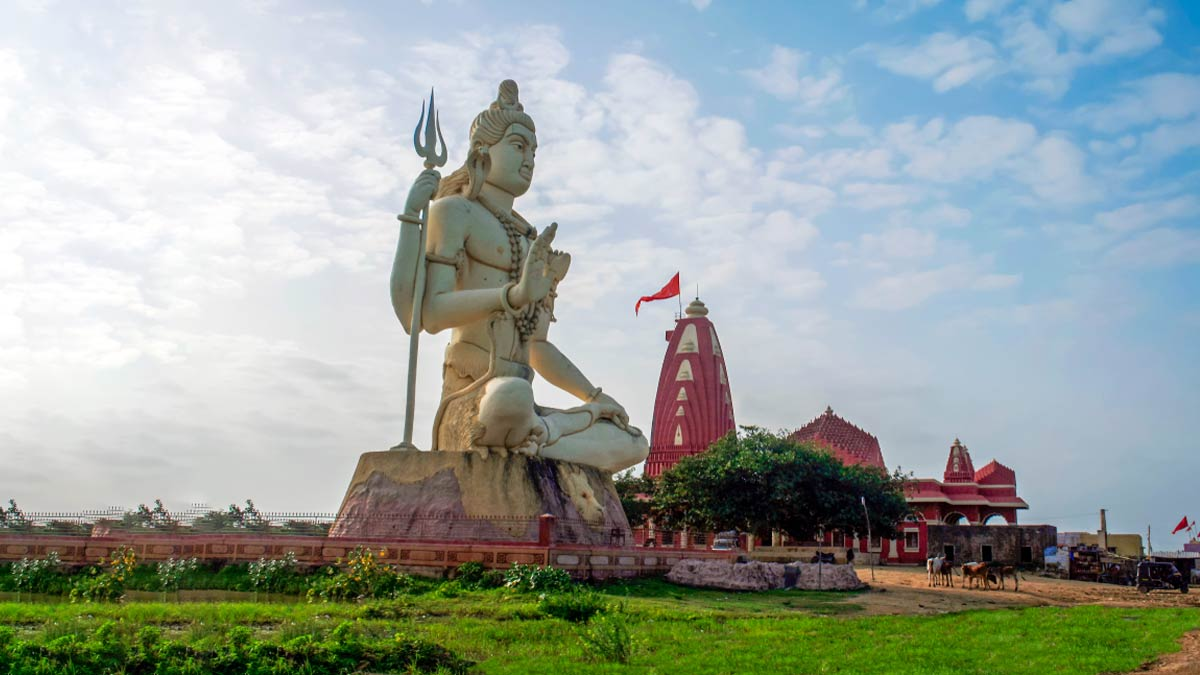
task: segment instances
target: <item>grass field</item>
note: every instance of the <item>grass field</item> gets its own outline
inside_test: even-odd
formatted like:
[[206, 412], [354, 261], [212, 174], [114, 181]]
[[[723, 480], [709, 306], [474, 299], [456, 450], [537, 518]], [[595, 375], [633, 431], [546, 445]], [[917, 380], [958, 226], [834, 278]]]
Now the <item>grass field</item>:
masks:
[[465, 591], [449, 587], [395, 600], [364, 603], [130, 603], [124, 604], [0, 603], [0, 622], [28, 641], [50, 641], [74, 634], [87, 634], [108, 620], [129, 633], [147, 624], [161, 627], [165, 636], [187, 642], [202, 641], [235, 626], [249, 626], [259, 638], [281, 642], [307, 635], [326, 640], [338, 626], [369, 639], [389, 639], [395, 634], [436, 643], [477, 664], [473, 672], [492, 673], [1001, 673], [1101, 673], [1129, 671], [1161, 654], [1174, 651], [1183, 633], [1200, 628], [1200, 610], [1189, 608], [1044, 607], [990, 610], [938, 615], [862, 616], [859, 593], [779, 592], [740, 594], [680, 588], [660, 581], [641, 581], [602, 588], [604, 602], [617, 609], [633, 636], [635, 650], [628, 665], [599, 661], [585, 649], [580, 636], [589, 626], [548, 616], [536, 595], [514, 595], [503, 590]]

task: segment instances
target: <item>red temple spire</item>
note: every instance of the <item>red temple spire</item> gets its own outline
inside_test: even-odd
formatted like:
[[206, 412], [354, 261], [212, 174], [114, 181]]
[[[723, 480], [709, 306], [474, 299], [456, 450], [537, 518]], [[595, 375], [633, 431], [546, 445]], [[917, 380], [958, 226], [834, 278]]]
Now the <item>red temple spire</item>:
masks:
[[686, 307], [685, 318], [678, 319], [674, 329], [666, 333], [668, 345], [661, 370], [655, 404], [650, 451], [646, 467], [646, 475], [656, 477], [684, 457], [700, 453], [735, 427], [732, 399], [723, 355], [714, 325], [707, 317], [708, 308], [697, 298]]

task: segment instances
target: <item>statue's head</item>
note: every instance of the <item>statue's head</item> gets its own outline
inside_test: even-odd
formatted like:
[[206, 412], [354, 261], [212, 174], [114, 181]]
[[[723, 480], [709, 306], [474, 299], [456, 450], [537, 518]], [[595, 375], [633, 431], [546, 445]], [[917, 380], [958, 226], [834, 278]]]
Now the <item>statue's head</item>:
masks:
[[498, 98], [472, 122], [470, 133], [470, 147], [464, 165], [442, 181], [438, 191], [438, 197], [461, 193], [469, 199], [477, 198], [484, 183], [490, 184], [515, 196], [523, 195], [530, 188], [534, 164], [534, 154], [537, 146], [535, 125], [531, 117], [525, 113], [519, 98], [518, 86], [513, 80], [505, 80], [500, 84]]

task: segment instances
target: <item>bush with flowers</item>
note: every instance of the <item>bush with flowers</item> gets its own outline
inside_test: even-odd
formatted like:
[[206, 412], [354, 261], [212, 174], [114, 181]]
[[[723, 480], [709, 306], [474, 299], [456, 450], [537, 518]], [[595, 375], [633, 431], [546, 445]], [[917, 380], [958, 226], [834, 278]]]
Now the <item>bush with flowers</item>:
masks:
[[91, 602], [118, 601], [125, 595], [125, 584], [132, 576], [137, 565], [137, 557], [133, 549], [122, 546], [112, 553], [107, 559], [101, 558], [98, 565], [88, 568], [76, 581], [70, 593], [70, 602]]
[[386, 548], [378, 553], [367, 547], [360, 546], [354, 549], [343, 564], [339, 559], [337, 567], [326, 568], [324, 573], [316, 575], [310, 584], [307, 594], [308, 601], [339, 601], [363, 599], [382, 599], [393, 598], [407, 593], [414, 588], [416, 582], [408, 575], [398, 572], [394, 566], [379, 562], [386, 554]]

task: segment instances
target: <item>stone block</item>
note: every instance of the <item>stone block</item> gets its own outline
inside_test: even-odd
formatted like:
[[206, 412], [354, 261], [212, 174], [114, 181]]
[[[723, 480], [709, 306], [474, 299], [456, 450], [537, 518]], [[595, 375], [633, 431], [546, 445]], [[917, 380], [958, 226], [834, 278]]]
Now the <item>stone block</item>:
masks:
[[546, 513], [556, 517], [548, 542], [603, 546], [633, 539], [610, 474], [594, 467], [516, 454], [482, 454], [471, 452], [392, 450], [362, 454], [329, 536], [354, 538], [373, 537], [415, 541], [539, 542], [539, 517]]

